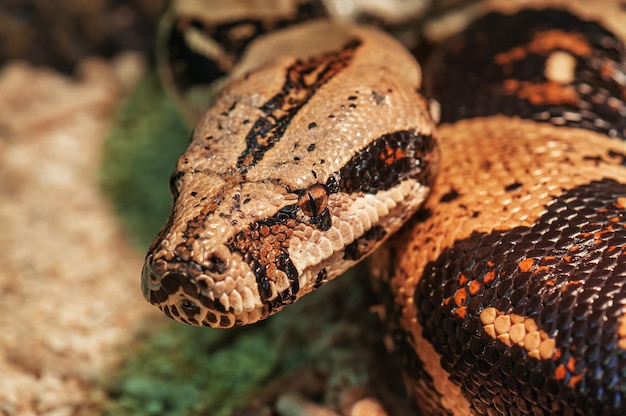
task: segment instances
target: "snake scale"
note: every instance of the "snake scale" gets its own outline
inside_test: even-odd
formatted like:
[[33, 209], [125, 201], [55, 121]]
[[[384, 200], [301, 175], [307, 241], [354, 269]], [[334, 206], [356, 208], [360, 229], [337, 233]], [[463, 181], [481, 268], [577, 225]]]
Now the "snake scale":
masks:
[[[191, 18], [178, 22], [187, 34], [210, 33], [214, 42], [197, 43], [210, 59], [200, 72], [196, 66], [173, 71], [195, 71], [212, 79], [226, 75], [210, 108], [197, 125], [189, 149], [180, 157], [171, 181], [174, 200], [171, 217], [150, 247], [142, 274], [143, 296], [170, 317], [189, 324], [224, 328], [253, 323], [278, 311], [351, 267], [376, 249], [371, 266], [386, 300], [389, 330], [402, 360], [407, 388], [425, 415], [626, 414], [626, 143], [626, 6], [616, 1], [574, 2], [490, 1], [481, 4], [472, 23], [433, 52], [423, 72], [411, 54], [396, 40], [376, 28], [318, 18], [319, 6], [299, 2], [289, 19], [281, 17], [259, 25], [264, 9], [232, 10], [242, 24], [204, 26]], [[221, 7], [203, 13], [219, 21]]]

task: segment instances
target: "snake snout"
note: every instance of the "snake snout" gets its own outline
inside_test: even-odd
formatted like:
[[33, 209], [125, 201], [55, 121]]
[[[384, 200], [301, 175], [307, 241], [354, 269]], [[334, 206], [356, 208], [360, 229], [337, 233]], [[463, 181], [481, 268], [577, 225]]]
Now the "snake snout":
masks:
[[247, 288], [251, 282], [244, 283], [244, 279], [255, 281], [246, 263], [227, 255], [226, 247], [219, 245], [197, 257], [198, 262], [191, 258], [182, 258], [178, 256], [162, 256], [151, 254], [147, 256], [142, 272], [142, 291], [145, 299], [162, 310], [167, 316], [178, 321], [198, 326], [230, 327], [256, 321], [260, 318], [253, 291]]
[[[188, 264], [181, 263], [177, 264], [179, 270], [169, 270], [163, 267], [163, 260], [152, 261], [149, 256], [142, 270], [142, 290], [145, 300], [157, 306], [169, 317], [178, 321], [195, 325], [202, 325], [202, 321], [211, 308], [206, 306], [202, 300], [202, 288], [206, 289], [206, 281], [199, 277], [198, 271], [190, 273], [190, 269], [200, 269], [194, 266], [194, 263]], [[174, 265], [170, 263], [169, 268], [171, 269]]]

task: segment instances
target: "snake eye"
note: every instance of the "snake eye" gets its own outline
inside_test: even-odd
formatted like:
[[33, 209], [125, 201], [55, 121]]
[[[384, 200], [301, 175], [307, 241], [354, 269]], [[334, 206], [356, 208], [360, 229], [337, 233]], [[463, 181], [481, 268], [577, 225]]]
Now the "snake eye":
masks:
[[311, 217], [315, 217], [319, 215], [327, 208], [328, 202], [328, 194], [324, 185], [319, 184], [315, 184], [304, 190], [300, 196], [297, 204], [304, 214]]
[[200, 312], [200, 309], [198, 305], [192, 301], [187, 299], [181, 301], [180, 306], [188, 315], [194, 315]]

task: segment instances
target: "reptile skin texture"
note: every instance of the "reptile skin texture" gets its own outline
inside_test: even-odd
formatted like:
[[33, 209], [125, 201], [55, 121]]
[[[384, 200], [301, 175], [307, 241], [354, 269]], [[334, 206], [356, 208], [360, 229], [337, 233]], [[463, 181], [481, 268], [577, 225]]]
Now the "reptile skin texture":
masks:
[[442, 104], [442, 124], [439, 128], [442, 166], [432, 197], [378, 256], [379, 273], [391, 286], [390, 315], [397, 319], [391, 330], [405, 364], [407, 385], [426, 415], [490, 414], [497, 415], [617, 415], [626, 413], [626, 180], [624, 42], [597, 22], [582, 20], [564, 9], [523, 10], [509, 15], [490, 13], [473, 23], [465, 32], [448, 43], [447, 49], [433, 58], [426, 72], [429, 93]]

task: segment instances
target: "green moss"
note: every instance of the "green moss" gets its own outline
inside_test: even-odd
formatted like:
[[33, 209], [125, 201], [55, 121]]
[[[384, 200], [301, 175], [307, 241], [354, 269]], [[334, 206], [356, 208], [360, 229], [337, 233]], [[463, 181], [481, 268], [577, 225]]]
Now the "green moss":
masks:
[[[266, 396], [262, 392], [266, 384], [299, 371], [321, 372], [341, 384], [361, 385], [366, 384], [371, 351], [372, 339], [355, 326], [367, 320], [369, 329], [377, 327], [373, 315], [363, 314], [367, 297], [361, 286], [348, 277], [326, 285], [314, 296], [308, 296], [286, 310], [261, 323], [248, 327], [226, 330], [191, 327], [174, 322], [154, 327], [127, 357], [118, 373], [104, 384], [111, 400], [105, 412], [109, 415], [199, 415], [225, 416], [236, 414], [258, 397]], [[380, 333], [372, 331], [377, 338]]]
[[109, 395], [114, 399], [105, 413], [112, 415], [195, 415], [201, 412], [217, 416], [231, 415], [236, 404], [240, 404], [272, 371], [277, 361], [277, 352], [270, 340], [257, 337], [232, 337], [236, 331], [231, 332], [191, 327], [173, 323], [155, 331], [129, 356], [121, 370], [108, 384]]
[[105, 143], [100, 175], [100, 185], [113, 203], [118, 214], [124, 223], [130, 237], [136, 243], [143, 248], [148, 246], [166, 220], [170, 210], [171, 202], [168, 189], [168, 180], [178, 157], [186, 149], [190, 132], [176, 108], [165, 96], [154, 73], [150, 73], [141, 80], [135, 89], [120, 107], [116, 115], [113, 128]]

